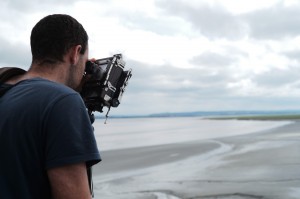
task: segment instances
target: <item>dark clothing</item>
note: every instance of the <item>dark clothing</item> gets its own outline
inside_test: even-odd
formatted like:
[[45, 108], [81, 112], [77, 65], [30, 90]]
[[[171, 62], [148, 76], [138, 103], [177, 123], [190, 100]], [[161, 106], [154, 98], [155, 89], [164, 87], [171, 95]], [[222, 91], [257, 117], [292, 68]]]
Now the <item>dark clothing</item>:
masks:
[[43, 199], [50, 198], [50, 188], [47, 173], [47, 169], [75, 163], [86, 162], [88, 167], [100, 161], [100, 157], [91, 124], [84, 104], [79, 94], [73, 90], [63, 85], [39, 78], [25, 80], [20, 82], [7, 91], [0, 99], [0, 198], [7, 199]]

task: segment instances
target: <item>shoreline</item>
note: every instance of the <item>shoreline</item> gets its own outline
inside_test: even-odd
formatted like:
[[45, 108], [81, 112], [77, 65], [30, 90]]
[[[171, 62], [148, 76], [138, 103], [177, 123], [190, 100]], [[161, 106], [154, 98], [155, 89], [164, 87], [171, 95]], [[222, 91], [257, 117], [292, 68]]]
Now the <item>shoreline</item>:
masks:
[[298, 168], [300, 164], [300, 137], [298, 131], [300, 127], [300, 121], [295, 121], [290, 124], [254, 133], [227, 137], [178, 143], [127, 149], [103, 151], [104, 161], [94, 168], [94, 178], [95, 198], [112, 198], [149, 199], [153, 198], [164, 199], [198, 199], [202, 198], [209, 199], [218, 198], [227, 199], [231, 198], [244, 199], [258, 198], [287, 199], [299, 198], [300, 188], [300, 172]]
[[233, 116], [215, 117], [205, 117], [205, 119], [218, 120], [246, 120], [263, 121], [300, 121], [300, 115], [286, 114], [288, 115], [249, 115]]

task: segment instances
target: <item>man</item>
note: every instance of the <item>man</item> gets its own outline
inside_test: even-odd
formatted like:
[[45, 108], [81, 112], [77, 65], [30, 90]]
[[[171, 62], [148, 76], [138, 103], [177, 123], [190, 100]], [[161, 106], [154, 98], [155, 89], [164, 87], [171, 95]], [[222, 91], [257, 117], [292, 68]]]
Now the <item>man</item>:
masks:
[[80, 96], [75, 90], [80, 86], [85, 68], [85, 64], [88, 59], [88, 36], [82, 25], [70, 16], [57, 14], [47, 16], [39, 21], [32, 30], [31, 37], [32, 65], [25, 74], [10, 79], [1, 86], [9, 89], [0, 99], [0, 198], [7, 199], [43, 199], [47, 198], [60, 199], [82, 199], [91, 198], [88, 181], [87, 168], [99, 162], [100, 158], [92, 128], [85, 106]]

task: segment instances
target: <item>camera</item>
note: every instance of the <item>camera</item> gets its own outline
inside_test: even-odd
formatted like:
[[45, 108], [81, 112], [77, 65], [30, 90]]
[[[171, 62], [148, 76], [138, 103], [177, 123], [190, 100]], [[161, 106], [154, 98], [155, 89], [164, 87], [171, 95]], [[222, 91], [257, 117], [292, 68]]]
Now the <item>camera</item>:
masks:
[[88, 61], [86, 64], [84, 77], [85, 81], [83, 84], [80, 94], [87, 108], [90, 115], [95, 111], [103, 112], [103, 107], [107, 107], [109, 112], [111, 107], [118, 107], [121, 101], [122, 95], [123, 95], [128, 84], [128, 82], [132, 75], [131, 69], [124, 71], [125, 63], [122, 58], [122, 54], [116, 54], [111, 57], [104, 58], [93, 61]]

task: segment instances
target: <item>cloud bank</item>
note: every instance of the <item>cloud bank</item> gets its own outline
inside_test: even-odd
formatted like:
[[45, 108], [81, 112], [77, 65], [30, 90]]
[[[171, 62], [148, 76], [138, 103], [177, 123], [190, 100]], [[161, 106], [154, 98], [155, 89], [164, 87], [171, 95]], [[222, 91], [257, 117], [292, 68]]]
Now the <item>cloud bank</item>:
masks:
[[0, 66], [18, 66], [26, 69], [30, 66], [31, 58], [29, 40], [31, 29], [40, 18], [51, 13], [66, 13], [72, 15], [82, 23], [89, 33], [90, 41], [90, 56], [97, 58], [105, 57], [118, 53], [123, 53], [127, 66], [133, 69], [133, 75], [120, 107], [113, 112], [117, 114], [147, 114], [161, 112], [235, 110], [245, 110], [300, 109], [299, 99], [300, 95], [299, 67], [300, 55], [300, 2], [288, 0], [270, 0], [265, 2], [255, 1], [244, 6], [229, 0], [198, 1], [168, 0], [151, 0], [142, 5], [138, 0], [131, 0], [124, 2], [116, 0], [110, 1], [46, 1], [30, 0], [25, 2], [13, 1], [2, 1], [0, 9], [1, 28], [0, 39]]

